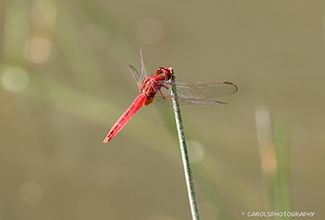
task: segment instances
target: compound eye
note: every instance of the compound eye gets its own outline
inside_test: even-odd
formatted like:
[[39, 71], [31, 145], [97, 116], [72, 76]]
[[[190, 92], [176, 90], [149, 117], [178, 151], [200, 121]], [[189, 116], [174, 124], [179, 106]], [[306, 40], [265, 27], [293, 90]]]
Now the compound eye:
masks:
[[164, 71], [165, 79], [168, 80], [171, 78], [171, 73], [169, 69], [170, 68], [164, 68]]
[[166, 72], [164, 73], [165, 79], [165, 80], [169, 80], [170, 78], [169, 74]]

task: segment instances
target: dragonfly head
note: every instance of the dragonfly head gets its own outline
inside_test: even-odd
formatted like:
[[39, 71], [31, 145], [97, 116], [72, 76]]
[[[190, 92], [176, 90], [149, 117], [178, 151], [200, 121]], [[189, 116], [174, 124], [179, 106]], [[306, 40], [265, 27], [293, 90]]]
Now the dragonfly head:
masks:
[[170, 68], [165, 67], [167, 68], [162, 67], [158, 67], [156, 70], [155, 75], [161, 75], [164, 81], [165, 80], [169, 80], [171, 77], [171, 73], [169, 69]]

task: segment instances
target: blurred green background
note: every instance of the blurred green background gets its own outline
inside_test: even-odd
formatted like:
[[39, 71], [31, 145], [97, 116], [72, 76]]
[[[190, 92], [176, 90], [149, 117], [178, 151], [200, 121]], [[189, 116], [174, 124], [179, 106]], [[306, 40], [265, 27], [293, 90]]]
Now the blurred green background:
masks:
[[228, 102], [228, 106], [182, 106], [185, 129], [189, 142], [200, 211], [202, 219], [248, 219], [247, 212], [278, 211], [316, 212], [313, 219], [323, 219], [325, 198], [324, 181], [325, 104], [324, 100], [325, 64], [324, 42], [325, 24], [325, 2], [298, 0], [279, 1], [240, 0], [168, 1], [67, 0], [1, 0], [0, 5], [0, 75], [1, 79], [0, 92], [0, 219], [79, 219], [121, 219], [170, 220], [191, 219], [181, 161], [171, 108], [142, 108], [116, 137], [106, 145], [101, 143], [110, 128], [139, 93], [128, 68], [129, 63], [140, 69], [138, 45], [142, 46], [147, 71], [151, 75], [157, 66], [173, 66], [177, 80], [200, 81], [230, 80], [240, 88], [237, 94], [217, 100]]

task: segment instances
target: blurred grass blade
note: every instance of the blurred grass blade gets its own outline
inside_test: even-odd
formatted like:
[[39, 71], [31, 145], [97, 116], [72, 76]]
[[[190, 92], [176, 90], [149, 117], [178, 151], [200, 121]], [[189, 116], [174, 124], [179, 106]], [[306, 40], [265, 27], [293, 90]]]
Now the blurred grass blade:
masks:
[[273, 139], [271, 122], [270, 113], [267, 107], [262, 105], [256, 107], [255, 114], [257, 135], [259, 146], [261, 161], [261, 165], [263, 178], [265, 195], [266, 199], [266, 207], [267, 211], [274, 211], [274, 179], [277, 163], [276, 165], [275, 151]]
[[[267, 211], [286, 212], [290, 212], [291, 210], [290, 176], [289, 163], [289, 145], [288, 138], [289, 134], [288, 127], [288, 120], [284, 118], [278, 119], [275, 120], [274, 133], [274, 139], [272, 132], [272, 125], [269, 110], [264, 106], [258, 106], [255, 113], [257, 133], [260, 150], [262, 167], [262, 171], [265, 187], [265, 191], [267, 203]], [[281, 219], [281, 217], [276, 217], [273, 219]], [[286, 218], [291, 219], [291, 216]]]
[[12, 1], [6, 1], [0, 4], [0, 5], [5, 7], [0, 10], [4, 10], [2, 20], [3, 18], [3, 40], [0, 47], [2, 51], [3, 55], [2, 54], [4, 62], [16, 63], [20, 64], [24, 64], [25, 59], [24, 54], [24, 49], [27, 42], [30, 29], [29, 17], [30, 9], [30, 1], [10, 0]]
[[[120, 69], [123, 74], [127, 76], [127, 79], [131, 80], [130, 73], [126, 67], [125, 69], [125, 63], [128, 63], [138, 56], [135, 49], [116, 23], [110, 16], [106, 5], [99, 1], [93, 1], [81, 0], [79, 1], [69, 1], [69, 6], [75, 11], [81, 11], [78, 16], [82, 15], [82, 19], [88, 21], [90, 25], [97, 24], [95, 25], [102, 28], [97, 34], [104, 43], [103, 46], [106, 51], [114, 60]], [[99, 31], [96, 27], [93, 31]], [[129, 81], [133, 84], [135, 82]]]
[[[67, 2], [63, 1], [58, 4], [59, 8], [59, 14], [57, 22], [57, 27], [56, 35], [57, 43], [63, 55], [64, 60], [66, 61], [79, 84], [85, 88], [91, 88], [95, 85], [97, 85], [99, 81], [103, 81], [105, 78], [105, 74], [99, 63], [98, 59], [93, 55], [91, 51], [84, 48], [81, 43], [81, 39], [83, 39], [83, 35], [82, 31], [79, 27], [71, 9], [68, 6]], [[76, 40], [76, 36], [80, 37]]]
[[276, 211], [288, 212], [291, 211], [291, 202], [290, 183], [289, 150], [289, 133], [288, 120], [285, 118], [277, 118], [275, 122], [274, 131], [276, 152], [277, 164], [277, 172], [275, 178], [275, 205]]
[[216, 185], [211, 177], [211, 175], [207, 169], [208, 165], [205, 161], [209, 161], [210, 159], [215, 160], [215, 158], [210, 158], [206, 155], [204, 161], [202, 161], [193, 165], [193, 170], [196, 175], [196, 183], [198, 184], [199, 188], [200, 195], [203, 195], [205, 199], [206, 204], [209, 204], [210, 208], [213, 213], [214, 217], [213, 219], [217, 219], [216, 220], [220, 219], [233, 220], [235, 219], [219, 191]]

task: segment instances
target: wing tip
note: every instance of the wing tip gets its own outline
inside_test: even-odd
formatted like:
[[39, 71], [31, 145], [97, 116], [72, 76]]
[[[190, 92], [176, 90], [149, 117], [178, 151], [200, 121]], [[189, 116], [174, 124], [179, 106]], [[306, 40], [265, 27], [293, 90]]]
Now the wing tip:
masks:
[[233, 83], [228, 81], [225, 81], [222, 83], [226, 84], [231, 85], [235, 87], [235, 91], [230, 94], [232, 94], [236, 93], [238, 90], [238, 89], [237, 85]]

